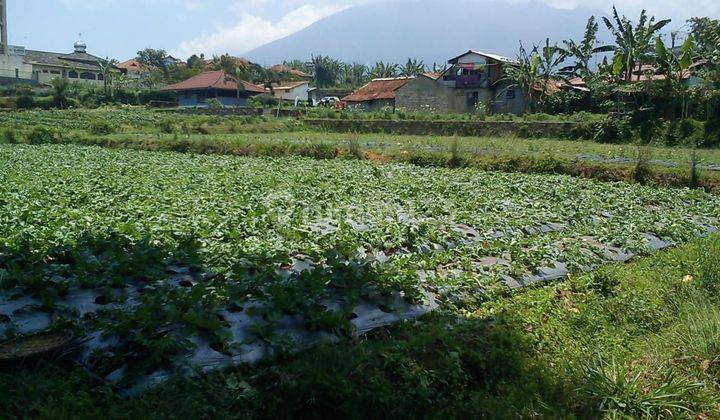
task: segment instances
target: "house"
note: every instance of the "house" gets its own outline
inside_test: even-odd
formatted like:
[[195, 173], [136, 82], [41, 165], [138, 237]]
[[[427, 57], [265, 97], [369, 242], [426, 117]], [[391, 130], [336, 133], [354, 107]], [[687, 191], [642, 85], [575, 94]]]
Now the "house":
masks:
[[184, 81], [167, 86], [160, 90], [176, 92], [178, 96], [178, 102], [180, 107], [209, 107], [208, 101], [212, 99], [217, 99], [222, 106], [243, 107], [247, 105], [247, 99], [253, 96], [266, 93], [265, 89], [245, 81], [241, 81], [240, 92], [238, 92], [238, 84], [233, 77], [228, 76], [223, 70], [217, 71], [210, 71], [202, 73]]
[[308, 92], [310, 88], [308, 81], [285, 81], [273, 85], [274, 94], [278, 99], [288, 101], [296, 101], [296, 100], [304, 102], [304, 103], [308, 101]]
[[102, 85], [105, 77], [103, 68], [107, 61], [87, 53], [87, 45], [81, 41], [75, 42], [73, 53], [58, 53], [24, 49], [24, 47], [9, 45], [7, 33], [8, 24], [7, 15], [7, 0], [0, 0], [0, 83], [7, 83], [49, 84], [54, 78], [61, 78], [80, 83]]
[[518, 66], [515, 60], [498, 55], [471, 50], [448, 61], [449, 67], [441, 74], [427, 73], [411, 80], [397, 91], [395, 104], [398, 109], [416, 112], [449, 113], [475, 113], [482, 107], [488, 113], [500, 113], [523, 114], [528, 107], [525, 95], [508, 80], [504, 76], [504, 69], [508, 66]]
[[347, 102], [349, 108], [369, 112], [379, 111], [387, 109], [396, 110], [396, 97], [397, 91], [414, 79], [414, 77], [398, 77], [396, 78], [382, 78], [374, 79], [349, 95], [342, 98], [342, 101]]
[[131, 59], [117, 65], [117, 67], [121, 73], [127, 76], [131, 79], [140, 79], [152, 72], [152, 68], [149, 67], [141, 63], [135, 59]]

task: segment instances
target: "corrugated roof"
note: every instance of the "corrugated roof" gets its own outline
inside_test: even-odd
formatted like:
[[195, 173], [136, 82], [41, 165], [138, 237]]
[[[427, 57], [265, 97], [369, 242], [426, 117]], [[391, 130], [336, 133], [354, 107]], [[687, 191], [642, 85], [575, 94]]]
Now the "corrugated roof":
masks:
[[310, 83], [307, 81], [282, 81], [274, 85], [274, 89], [277, 90], [291, 90], [295, 88]]
[[475, 54], [479, 55], [498, 61], [509, 64], [517, 65], [518, 64], [517, 60], [495, 54], [487, 53], [482, 52], [473, 50], [470, 50], [462, 54], [447, 61], [450, 64], [456, 64], [459, 59], [469, 54]]
[[375, 79], [341, 100], [351, 102], [360, 102], [376, 100], [386, 100], [395, 98], [397, 90], [406, 85], [411, 80], [415, 77], [402, 77], [398, 78], [393, 78]]
[[82, 70], [90, 70], [99, 71], [101, 67], [99, 63], [106, 61], [98, 57], [85, 53], [74, 53], [68, 54], [31, 50], [27, 50], [23, 60], [28, 63], [51, 66]]
[[427, 72], [422, 75], [433, 80], [438, 80], [442, 75], [442, 73], [438, 72]]
[[[162, 89], [165, 91], [179, 91], [205, 89], [230, 90], [237, 90], [237, 83], [231, 78], [227, 77], [223, 70], [204, 72], [184, 81], [175, 84], [169, 85]], [[259, 93], [265, 93], [266, 89], [245, 81], [241, 81], [245, 91]]]

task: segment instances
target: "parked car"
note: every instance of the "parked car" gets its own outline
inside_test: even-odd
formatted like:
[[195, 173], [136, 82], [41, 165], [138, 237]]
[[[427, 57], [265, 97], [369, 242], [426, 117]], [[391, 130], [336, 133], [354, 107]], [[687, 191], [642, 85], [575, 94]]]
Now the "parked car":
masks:
[[326, 96], [328, 97], [324, 97], [319, 101], [318, 105], [321, 106], [328, 107], [332, 107], [336, 105], [336, 104], [340, 102], [340, 98], [336, 97]]

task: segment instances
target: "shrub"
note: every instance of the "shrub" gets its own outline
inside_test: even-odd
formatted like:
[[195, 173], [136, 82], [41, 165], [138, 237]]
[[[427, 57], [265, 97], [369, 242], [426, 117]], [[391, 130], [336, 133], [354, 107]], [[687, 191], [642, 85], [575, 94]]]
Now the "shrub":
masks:
[[660, 418], [667, 414], [674, 418], [673, 414], [690, 413], [690, 409], [687, 405], [686, 400], [700, 385], [674, 376], [670, 374], [659, 387], [653, 389], [644, 384], [642, 372], [633, 373], [626, 365], [617, 364], [614, 360], [606, 361], [602, 358], [583, 364], [581, 376], [584, 382], [579, 391], [589, 397], [596, 405], [595, 409], [609, 418]]
[[632, 131], [629, 118], [625, 117], [609, 117], [594, 123], [594, 134], [593, 139], [598, 142], [605, 143], [621, 143], [629, 141], [632, 137]]
[[704, 127], [704, 135], [702, 141], [700, 145], [704, 147], [715, 147], [720, 146], [720, 118], [717, 117], [709, 119], [705, 124]]
[[652, 180], [653, 178], [650, 161], [652, 158], [653, 151], [651, 146], [638, 146], [637, 161], [633, 174], [633, 179], [640, 184], [645, 184]]
[[259, 108], [270, 107], [274, 107], [278, 105], [280, 101], [274, 96], [266, 93], [250, 97], [249, 102], [250, 106]]
[[0, 133], [0, 143], [9, 144], [15, 144], [19, 143], [18, 138], [17, 132], [13, 128], [9, 127], [4, 129]]
[[[175, 131], [174, 122], [173, 120], [168, 118], [168, 119], [161, 120], [158, 124], [158, 127], [162, 133], [171, 134]], [[187, 134], [189, 134], [189, 128], [187, 128], [187, 123], [183, 123], [183, 130], [187, 130]]]
[[56, 143], [59, 139], [59, 132], [55, 129], [51, 127], [45, 126], [36, 126], [27, 134], [26, 139], [26, 144], [36, 145], [48, 143]]
[[35, 102], [32, 96], [25, 94], [18, 96], [16, 100], [15, 101], [15, 106], [19, 109], [29, 109], [34, 107], [35, 103]]
[[89, 129], [90, 133], [96, 135], [107, 135], [115, 133], [117, 131], [117, 127], [104, 119], [98, 119], [91, 122]]

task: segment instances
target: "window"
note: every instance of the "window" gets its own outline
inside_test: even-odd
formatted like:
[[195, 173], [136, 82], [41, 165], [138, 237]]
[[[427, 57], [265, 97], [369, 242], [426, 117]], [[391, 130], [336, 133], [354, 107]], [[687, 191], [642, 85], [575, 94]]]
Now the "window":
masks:
[[61, 72], [57, 70], [51, 70], [50, 72], [51, 74], [55, 74], [57, 75], [61, 74]]
[[506, 91], [506, 99], [511, 100], [516, 98], [516, 94], [515, 87], [509, 87]]
[[76, 71], [72, 70], [68, 73], [68, 78], [75, 79], [79, 78], [78, 77], [78, 73]]
[[80, 78], [82, 79], [91, 80], [96, 80], [95, 74], [94, 74], [90, 72], [84, 72], [80, 74]]
[[102, 74], [98, 74], [97, 79], [98, 80], [102, 81], [103, 79], [104, 81], [104, 75]]
[[479, 100], [479, 92], [475, 91], [476, 92], [468, 92], [467, 95], [467, 107], [469, 108], [473, 108], [478, 104]]

